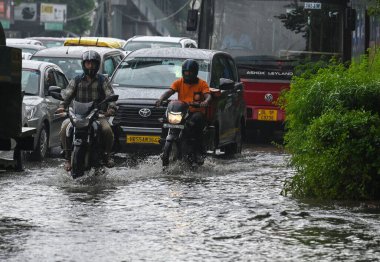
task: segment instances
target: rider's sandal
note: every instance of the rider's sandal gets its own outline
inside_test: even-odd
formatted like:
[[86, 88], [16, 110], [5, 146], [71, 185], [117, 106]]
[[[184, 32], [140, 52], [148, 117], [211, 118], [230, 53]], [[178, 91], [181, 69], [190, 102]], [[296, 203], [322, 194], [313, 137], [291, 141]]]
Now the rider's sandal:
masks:
[[71, 171], [72, 168], [71, 165], [70, 161], [66, 161], [64, 165], [64, 169], [68, 172]]

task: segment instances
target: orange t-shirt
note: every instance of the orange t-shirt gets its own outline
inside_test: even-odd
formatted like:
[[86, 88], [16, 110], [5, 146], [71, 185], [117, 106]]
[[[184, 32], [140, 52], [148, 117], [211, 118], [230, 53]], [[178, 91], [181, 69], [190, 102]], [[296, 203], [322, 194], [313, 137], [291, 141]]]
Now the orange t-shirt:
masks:
[[[183, 78], [180, 78], [175, 81], [171, 84], [171, 89], [178, 93], [178, 98], [179, 100], [187, 103], [196, 102], [200, 102], [204, 100], [204, 94], [209, 93], [210, 93], [210, 90], [208, 85], [206, 81], [199, 79], [198, 83], [193, 84], [189, 84], [185, 83], [184, 82]], [[190, 107], [190, 111], [193, 112], [199, 111], [204, 112], [203, 108], [198, 108]]]

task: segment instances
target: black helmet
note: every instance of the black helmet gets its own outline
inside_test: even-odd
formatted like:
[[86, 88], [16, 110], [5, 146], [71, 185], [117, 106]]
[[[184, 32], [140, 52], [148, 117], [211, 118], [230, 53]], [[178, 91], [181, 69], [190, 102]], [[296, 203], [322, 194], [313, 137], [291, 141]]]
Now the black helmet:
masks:
[[199, 69], [199, 67], [198, 62], [192, 59], [186, 59], [182, 65], [182, 75], [185, 83], [191, 84], [199, 82], [198, 81], [198, 77], [197, 77]]
[[[101, 58], [98, 52], [91, 50], [87, 50], [89, 51], [85, 51], [82, 55], [82, 63], [81, 61], [83, 71], [85, 75], [92, 77], [94, 77], [97, 73], [99, 69], [101, 61]], [[95, 68], [93, 69], [87, 69], [85, 66], [85, 61], [90, 61], [95, 62]]]

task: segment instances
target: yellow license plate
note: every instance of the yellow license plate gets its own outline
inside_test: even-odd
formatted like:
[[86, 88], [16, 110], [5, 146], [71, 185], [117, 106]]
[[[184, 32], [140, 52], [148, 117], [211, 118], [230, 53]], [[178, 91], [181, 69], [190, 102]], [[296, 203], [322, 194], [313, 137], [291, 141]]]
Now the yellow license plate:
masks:
[[267, 121], [277, 121], [277, 110], [271, 110], [259, 109], [258, 112], [258, 120]]
[[126, 143], [129, 144], [159, 144], [160, 136], [149, 136], [131, 135], [127, 135], [126, 139]]

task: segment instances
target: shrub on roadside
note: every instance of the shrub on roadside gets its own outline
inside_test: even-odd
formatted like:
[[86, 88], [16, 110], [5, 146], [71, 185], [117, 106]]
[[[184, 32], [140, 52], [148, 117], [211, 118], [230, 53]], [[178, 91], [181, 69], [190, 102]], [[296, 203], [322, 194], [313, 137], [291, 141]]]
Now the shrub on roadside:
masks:
[[287, 132], [285, 136], [285, 146], [291, 154], [291, 165], [297, 170], [297, 174], [285, 185], [284, 192], [299, 197], [314, 197], [326, 199], [380, 199], [380, 117], [380, 57], [376, 56], [370, 61], [364, 56], [359, 63], [353, 63], [347, 68], [338, 62], [332, 62], [329, 66], [315, 70], [315, 75], [309, 71], [293, 79], [290, 90], [282, 96], [282, 106], [286, 109], [287, 118]]

